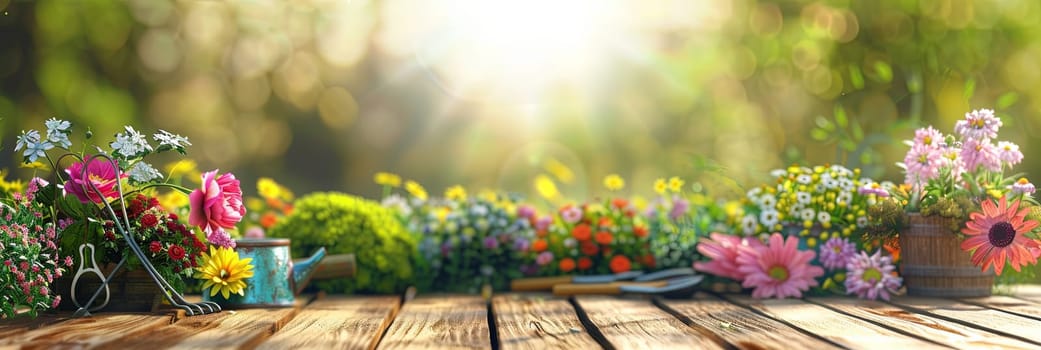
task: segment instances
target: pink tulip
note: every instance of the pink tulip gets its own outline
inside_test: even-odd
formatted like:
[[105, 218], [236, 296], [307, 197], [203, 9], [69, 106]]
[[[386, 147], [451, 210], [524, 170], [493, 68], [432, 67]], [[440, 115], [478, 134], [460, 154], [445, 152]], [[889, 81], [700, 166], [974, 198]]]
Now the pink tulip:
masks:
[[232, 228], [244, 217], [246, 211], [243, 205], [240, 183], [233, 174], [227, 173], [217, 177], [218, 170], [203, 173], [201, 188], [197, 189], [190, 194], [190, 208], [189, 223], [203, 228], [208, 237], [215, 236], [222, 236], [210, 238], [211, 243], [224, 246], [234, 246], [233, 242], [224, 230]]
[[[125, 173], [118, 176], [119, 171], [114, 162], [106, 159], [93, 159], [89, 155], [85, 157], [86, 171], [84, 172], [84, 162], [74, 162], [65, 170], [69, 177], [64, 186], [65, 191], [74, 195], [83, 203], [93, 202], [100, 203], [109, 198], [115, 198], [119, 196], [117, 184], [120, 178], [126, 177]], [[96, 186], [96, 191], [90, 185]]]

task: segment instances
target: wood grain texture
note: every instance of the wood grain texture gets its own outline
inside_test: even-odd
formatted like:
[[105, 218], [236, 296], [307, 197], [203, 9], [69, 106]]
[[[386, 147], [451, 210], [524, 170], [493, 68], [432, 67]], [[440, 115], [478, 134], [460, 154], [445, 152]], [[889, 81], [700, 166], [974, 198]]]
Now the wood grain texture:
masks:
[[983, 298], [959, 299], [960, 301], [971, 304], [989, 308], [1030, 318], [1041, 320], [1041, 301], [1034, 301], [1006, 296], [995, 296], [997, 295]]
[[278, 332], [259, 345], [258, 349], [297, 349], [301, 348], [324, 349], [373, 349], [399, 309], [400, 301], [399, 297], [376, 297], [334, 296], [316, 301], [302, 310]]
[[1041, 333], [1036, 331], [1041, 328], [1041, 321], [1019, 316], [985, 307], [947, 299], [940, 299], [909, 297], [893, 298], [893, 303], [904, 307], [912, 308], [916, 313], [924, 313], [945, 318], [951, 321], [961, 322], [982, 329], [1027, 341], [1041, 346]]
[[937, 342], [957, 348], [964, 348], [981, 349], [985, 348], [1000, 349], [1036, 349], [1036, 345], [1014, 339], [1008, 338], [982, 330], [947, 321], [926, 315], [916, 314], [895, 306], [878, 301], [852, 299], [846, 298], [815, 298], [810, 300], [816, 302], [857, 317], [869, 320], [913, 334]]
[[790, 349], [794, 348], [815, 349], [833, 349], [839, 347], [812, 337], [773, 319], [755, 313], [745, 308], [704, 293], [697, 293], [692, 300], [673, 300], [657, 299], [656, 303], [681, 315], [681, 320], [686, 324], [709, 330], [737, 348], [746, 349]]
[[829, 309], [800, 300], [789, 299], [779, 300], [758, 300], [745, 296], [725, 295], [727, 299], [737, 303], [755, 308], [776, 319], [783, 320], [795, 326], [845, 347], [853, 349], [928, 349], [945, 347], [918, 339], [906, 336], [863, 320], [829, 310]]
[[23, 316], [12, 319], [8, 319], [0, 320], [0, 339], [4, 339], [20, 333], [39, 328], [52, 325], [69, 319], [68, 315], [63, 315], [44, 313], [35, 318], [31, 318]]
[[497, 296], [493, 298], [493, 310], [496, 320], [501, 349], [594, 349], [600, 346], [586, 331], [579, 320], [574, 308], [566, 299], [556, 298], [548, 294], [515, 295]]
[[719, 349], [723, 347], [710, 335], [705, 335], [686, 325], [678, 319], [644, 299], [626, 299], [604, 296], [581, 296], [575, 298], [576, 305], [587, 315], [589, 320], [613, 347], [619, 349]]
[[405, 303], [377, 347], [383, 349], [487, 349], [492, 346], [487, 317], [487, 306], [485, 300], [476, 296], [422, 296]]
[[121, 336], [114, 334], [110, 335], [111, 341], [102, 345], [106, 348], [121, 349], [125, 348], [140, 349], [153, 349], [166, 348], [181, 349], [192, 348], [229, 349], [254, 346], [274, 333], [289, 321], [296, 313], [298, 309], [294, 307], [288, 308], [262, 309], [228, 310], [219, 313], [187, 317], [179, 320], [175, 323], [157, 330], [145, 336]]
[[112, 339], [114, 335], [130, 337], [138, 337], [169, 325], [172, 319], [170, 315], [138, 314], [107, 314], [103, 313], [90, 317], [74, 319], [28, 331], [3, 337], [0, 341], [0, 346], [19, 345], [25, 349], [43, 349], [59, 347], [72, 348], [95, 348]]

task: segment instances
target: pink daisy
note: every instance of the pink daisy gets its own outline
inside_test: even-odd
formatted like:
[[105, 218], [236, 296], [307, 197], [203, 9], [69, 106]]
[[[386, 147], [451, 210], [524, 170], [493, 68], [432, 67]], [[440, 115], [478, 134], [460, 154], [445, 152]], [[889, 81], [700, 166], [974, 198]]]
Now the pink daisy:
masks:
[[990, 171], [1001, 171], [1001, 162], [997, 148], [994, 144], [987, 140], [967, 139], [962, 145], [960, 157], [964, 163], [966, 171], [975, 172], [980, 167]]
[[998, 152], [998, 158], [1010, 166], [1020, 163], [1023, 160], [1024, 156], [1020, 150], [1018, 145], [1014, 143], [1005, 141], [1000, 141], [997, 146]]
[[856, 254], [856, 248], [855, 244], [844, 238], [836, 236], [829, 239], [825, 244], [821, 246], [819, 260], [824, 267], [830, 270], [845, 268], [850, 259]]
[[971, 261], [977, 266], [982, 266], [982, 270], [986, 271], [988, 267], [993, 266], [996, 274], [1000, 276], [1007, 260], [1015, 271], [1020, 271], [1022, 266], [1029, 264], [1036, 264], [1038, 256], [1041, 255], [1041, 247], [1038, 242], [1023, 235], [1038, 227], [1038, 221], [1024, 219], [1029, 212], [1029, 208], [1019, 209], [1020, 200], [1016, 200], [1009, 205], [1006, 197], [1002, 197], [998, 205], [991, 200], [982, 201], [982, 212], [974, 212], [970, 214], [970, 219], [961, 231], [968, 236], [962, 243], [961, 248], [965, 251], [972, 251]]
[[861, 252], [851, 258], [847, 266], [849, 273], [845, 282], [847, 294], [856, 294], [859, 298], [872, 299], [881, 298], [888, 301], [891, 293], [895, 293], [902, 283], [902, 279], [894, 274], [895, 267], [890, 257], [881, 255], [880, 249], [874, 255], [868, 256], [866, 252]]
[[1023, 194], [1033, 194], [1036, 190], [1035, 186], [1031, 183], [1025, 178], [1021, 178], [1007, 188], [1010, 190], [1010, 196], [1014, 197]]
[[964, 120], [956, 121], [955, 130], [964, 139], [989, 140], [997, 137], [998, 130], [1002, 125], [1001, 120], [994, 115], [994, 111], [989, 109], [981, 109], [966, 113]]
[[913, 141], [915, 145], [923, 145], [930, 148], [939, 148], [944, 141], [944, 135], [939, 131], [931, 126], [927, 126], [929, 127], [917, 129], [915, 132], [915, 136]]
[[746, 275], [742, 287], [756, 288], [751, 295], [756, 298], [764, 298], [775, 297], [779, 299], [789, 297], [801, 297], [803, 292], [818, 284], [815, 278], [824, 274], [823, 268], [809, 264], [816, 254], [812, 251], [798, 251], [799, 238], [791, 236], [786, 239], [777, 232], [770, 236], [768, 245], [757, 249], [741, 249], [737, 259], [739, 272]]
[[942, 154], [940, 150], [921, 145], [915, 144], [908, 152], [905, 157], [904, 162], [906, 169], [907, 178], [906, 183], [913, 184], [921, 184], [926, 182], [939, 176], [939, 169], [942, 164]]
[[696, 262], [692, 265], [696, 270], [740, 281], [744, 279], [744, 274], [738, 271], [737, 259], [739, 250], [743, 247], [757, 248], [763, 246], [758, 240], [745, 238], [718, 233], [710, 233], [710, 239], [699, 242], [696, 249], [699, 252], [712, 260], [705, 262]]

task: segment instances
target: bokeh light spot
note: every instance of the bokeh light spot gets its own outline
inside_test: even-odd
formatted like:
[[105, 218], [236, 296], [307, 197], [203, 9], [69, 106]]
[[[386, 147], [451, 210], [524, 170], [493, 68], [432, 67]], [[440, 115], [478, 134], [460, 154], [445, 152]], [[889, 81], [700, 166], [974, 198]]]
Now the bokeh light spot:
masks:
[[345, 89], [341, 87], [329, 87], [324, 90], [319, 100], [318, 107], [320, 116], [324, 124], [329, 127], [335, 129], [344, 129], [351, 126], [357, 117], [358, 109], [357, 103], [351, 94]]

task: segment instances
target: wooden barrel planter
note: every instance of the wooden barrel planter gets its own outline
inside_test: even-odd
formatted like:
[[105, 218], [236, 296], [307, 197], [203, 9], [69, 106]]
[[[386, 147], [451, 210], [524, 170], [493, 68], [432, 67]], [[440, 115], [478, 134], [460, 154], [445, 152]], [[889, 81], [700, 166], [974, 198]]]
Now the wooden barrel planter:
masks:
[[994, 276], [992, 272], [982, 272], [980, 268], [971, 263], [969, 254], [960, 248], [961, 238], [949, 229], [954, 219], [937, 216], [922, 216], [918, 214], [910, 214], [907, 228], [899, 236], [901, 255], [900, 271], [909, 295], [935, 297], [981, 297], [991, 295]]

